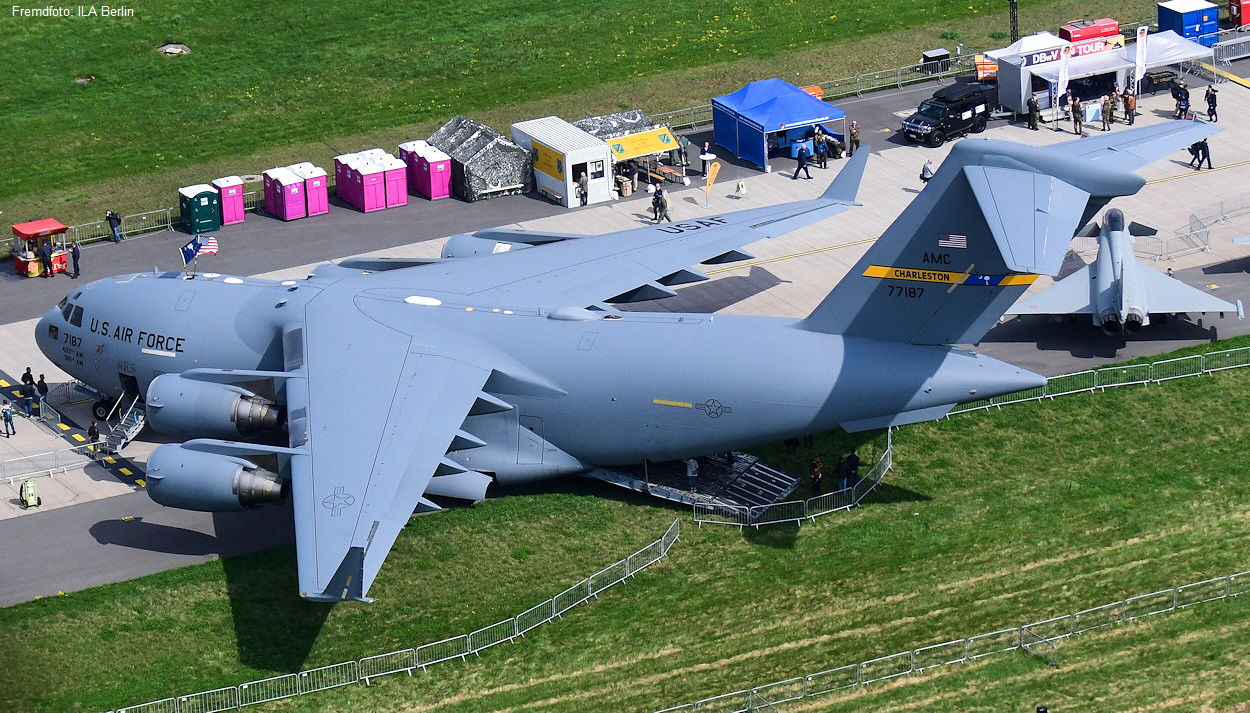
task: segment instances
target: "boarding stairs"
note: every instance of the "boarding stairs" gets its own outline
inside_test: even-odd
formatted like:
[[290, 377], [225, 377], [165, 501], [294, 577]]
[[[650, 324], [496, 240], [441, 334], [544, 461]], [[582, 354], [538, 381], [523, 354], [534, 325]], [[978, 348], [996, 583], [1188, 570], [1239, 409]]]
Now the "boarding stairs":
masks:
[[643, 465], [592, 470], [585, 475], [599, 480], [664, 499], [689, 505], [700, 504], [711, 504], [753, 507], [770, 505], [785, 500], [799, 485], [800, 479], [762, 462], [757, 456], [734, 452], [731, 460], [728, 454], [709, 456], [697, 479], [696, 491], [690, 491], [684, 461], [648, 462]]
[[146, 420], [146, 405], [141, 402], [140, 398], [136, 395], [119, 422], [112, 428], [105, 441], [105, 449], [107, 453], [117, 454], [142, 431]]

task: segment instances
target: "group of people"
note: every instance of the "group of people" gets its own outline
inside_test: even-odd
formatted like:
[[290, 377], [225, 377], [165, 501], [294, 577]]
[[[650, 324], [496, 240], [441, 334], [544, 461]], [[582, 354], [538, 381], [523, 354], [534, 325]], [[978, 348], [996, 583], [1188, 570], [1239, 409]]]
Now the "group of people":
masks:
[[[1187, 118], [1192, 118], [1190, 93], [1186, 83], [1182, 81], [1174, 84], [1171, 93], [1176, 103], [1174, 118], [1180, 119]], [[1208, 85], [1204, 95], [1204, 102], [1207, 106], [1207, 113], [1208, 121], [1218, 122], [1218, 93], [1214, 86]]]
[[814, 147], [813, 151], [809, 151], [805, 143], [801, 144], [796, 154], [797, 165], [793, 177], [796, 181], [800, 172], [804, 173], [807, 179], [813, 178], [808, 168], [810, 157], [814, 151], [816, 164], [822, 169], [827, 168], [827, 161], [831, 155], [836, 158], [844, 154], [849, 158], [860, 146], [860, 127], [856, 121], [852, 121], [848, 128], [846, 148], [833, 135], [825, 132], [821, 126], [817, 125], [811, 135]]
[[[17, 401], [23, 415], [28, 418], [32, 417], [36, 401], [44, 398], [49, 393], [49, 388], [42, 373], [36, 380], [32, 372], [32, 367], [27, 367], [20, 380], [21, 384], [17, 392]], [[9, 400], [4, 400], [2, 409], [6, 438], [16, 433], [13, 421], [14, 409]]]
[[[835, 467], [835, 474], [837, 486], [835, 492], [839, 492], [855, 486], [859, 481], [860, 458], [854, 448], [848, 456], [840, 457]], [[813, 497], [820, 495], [822, 491], [823, 469], [823, 462], [819, 456], [814, 456], [810, 463], [810, 479]]]
[[[1099, 100], [1102, 127], [1102, 131], [1109, 131], [1116, 118], [1117, 113], [1122, 106], [1125, 124], [1132, 126], [1135, 122], [1137, 97], [1128, 87], [1121, 91], [1117, 84], [1109, 94], [1104, 94]], [[1071, 118], [1075, 134], [1081, 135], [1083, 131], [1084, 105], [1079, 97], [1069, 88], [1060, 100], [1060, 105]], [[1028, 104], [1030, 129], [1037, 130], [1037, 124], [1040, 119], [1040, 110], [1037, 100], [1031, 97]]]

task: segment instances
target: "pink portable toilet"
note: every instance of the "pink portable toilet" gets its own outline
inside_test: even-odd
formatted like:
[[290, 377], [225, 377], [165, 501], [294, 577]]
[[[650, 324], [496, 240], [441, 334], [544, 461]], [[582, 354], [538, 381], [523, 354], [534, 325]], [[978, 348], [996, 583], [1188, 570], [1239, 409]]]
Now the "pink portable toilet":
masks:
[[220, 196], [222, 219], [222, 226], [245, 222], [245, 206], [243, 182], [240, 176], [228, 176], [212, 180], [212, 184], [218, 189]]
[[425, 180], [428, 181], [428, 197], [433, 200], [451, 197], [452, 187], [452, 162], [450, 156], [436, 148], [432, 147], [423, 154], [426, 176]]
[[325, 170], [310, 163], [301, 163], [289, 167], [292, 172], [304, 181], [304, 193], [308, 217], [328, 213], [328, 178]]
[[402, 161], [389, 155], [381, 160], [380, 164], [384, 171], [386, 208], [408, 205], [408, 197], [407, 165]]
[[304, 180], [297, 176], [287, 168], [284, 167], [270, 170], [273, 180], [276, 205], [275, 215], [285, 221], [306, 217], [307, 213], [303, 187]]
[[362, 169], [366, 168], [370, 162], [356, 153], [345, 165], [344, 172], [346, 184], [340, 196], [350, 204], [363, 211], [363, 192]]
[[399, 145], [400, 155], [400, 159], [407, 165], [407, 171], [408, 183], [411, 188], [415, 188], [418, 182], [418, 175], [420, 168], [420, 153], [429, 146], [427, 142], [423, 140], [413, 140]]
[[276, 184], [274, 180], [273, 172], [278, 171], [281, 167], [276, 167], [263, 172], [263, 202], [264, 210], [271, 215], [278, 215], [278, 200], [275, 192]]
[[334, 162], [336, 186], [336, 194], [342, 199], [354, 205], [355, 203], [351, 198], [351, 192], [354, 186], [353, 180], [348, 169], [348, 164], [358, 156], [354, 153], [349, 153], [334, 157]]
[[356, 175], [356, 187], [360, 200], [358, 207], [364, 212], [371, 212], [387, 208], [386, 197], [385, 170], [381, 164], [368, 161], [353, 163], [352, 168]]

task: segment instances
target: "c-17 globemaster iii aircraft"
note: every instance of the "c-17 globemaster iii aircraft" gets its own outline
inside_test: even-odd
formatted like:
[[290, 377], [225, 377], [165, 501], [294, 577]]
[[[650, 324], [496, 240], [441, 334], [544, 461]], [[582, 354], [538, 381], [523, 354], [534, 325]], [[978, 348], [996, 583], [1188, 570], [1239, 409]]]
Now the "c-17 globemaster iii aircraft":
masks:
[[349, 259], [319, 268], [307, 280], [286, 282], [159, 271], [100, 280], [75, 290], [36, 327], [39, 347], [53, 362], [113, 400], [140, 401], [153, 428], [193, 439], [156, 448], [147, 465], [148, 491], [159, 504], [201, 510], [240, 510], [290, 494], [295, 512], [299, 592], [310, 600], [364, 600], [384, 559], [412, 512], [437, 508], [429, 496], [482, 499], [490, 482], [517, 483], [621, 465], [716, 453], [837, 427], [855, 431], [939, 418], [956, 404], [1040, 386], [1044, 377], [951, 345], [976, 342], [1039, 273], [1056, 274], [1074, 231], [1113, 197], [1135, 193], [1145, 182], [1130, 171], [1212, 132], [1203, 123], [1178, 122], [1117, 133], [1105, 147], [1086, 139], [1045, 149], [982, 139], [961, 140], [924, 190], [806, 319], [619, 311], [610, 304], [673, 294], [670, 286], [707, 279], [693, 266], [750, 258], [740, 247], [826, 218], [853, 205], [869, 151], [858, 151], [820, 198], [589, 237], [496, 229], [449, 238], [440, 261]]

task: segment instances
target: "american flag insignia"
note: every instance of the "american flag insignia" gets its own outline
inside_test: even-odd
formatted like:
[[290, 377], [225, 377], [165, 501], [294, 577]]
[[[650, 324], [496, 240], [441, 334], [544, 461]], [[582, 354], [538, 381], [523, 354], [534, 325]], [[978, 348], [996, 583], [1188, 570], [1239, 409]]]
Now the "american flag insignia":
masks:
[[967, 236], [962, 234], [940, 234], [938, 240], [938, 246], [942, 248], [955, 249], [967, 249]]

